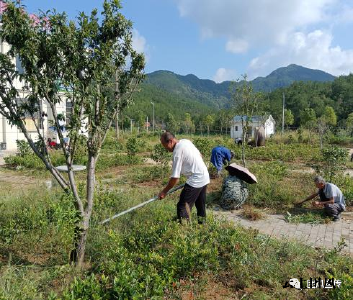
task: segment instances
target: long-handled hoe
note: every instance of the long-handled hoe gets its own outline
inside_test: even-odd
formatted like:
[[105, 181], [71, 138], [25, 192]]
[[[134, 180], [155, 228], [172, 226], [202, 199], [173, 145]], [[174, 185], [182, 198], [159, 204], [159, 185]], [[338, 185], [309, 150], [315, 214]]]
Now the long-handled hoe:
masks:
[[[158, 199], [158, 196], [156, 196], [152, 198], [133, 207], [129, 208], [129, 209], [112, 216], [112, 217], [109, 218], [102, 221], [101, 224], [103, 225], [111, 221], [116, 218], [117, 218], [134, 210], [141, 207]], [[177, 186], [168, 191], [167, 194], [168, 195], [184, 187], [184, 184]]]

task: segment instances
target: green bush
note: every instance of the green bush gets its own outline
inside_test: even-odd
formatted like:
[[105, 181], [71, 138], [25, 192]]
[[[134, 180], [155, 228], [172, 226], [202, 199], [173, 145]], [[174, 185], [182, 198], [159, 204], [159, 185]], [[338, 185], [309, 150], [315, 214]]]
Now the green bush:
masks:
[[128, 176], [131, 181], [131, 182], [138, 183], [152, 181], [163, 179], [167, 176], [169, 171], [169, 167], [167, 166], [150, 166], [152, 167], [135, 168], [135, 170]]
[[323, 173], [325, 178], [330, 181], [332, 181], [335, 176], [341, 171], [342, 171], [344, 166], [347, 161], [348, 153], [347, 149], [340, 148], [336, 146], [332, 146], [327, 148], [322, 149], [322, 163], [321, 167], [319, 171]]
[[294, 201], [295, 194], [291, 186], [281, 183], [288, 173], [287, 166], [283, 162], [279, 161], [271, 161], [251, 165], [249, 169], [254, 173], [258, 180], [257, 184], [248, 185], [250, 192], [248, 203], [252, 204], [256, 206], [265, 207], [277, 208], [277, 209], [286, 207]]
[[31, 154], [33, 154], [33, 150], [30, 147], [27, 141], [23, 140], [16, 140], [17, 149], [18, 151], [18, 155], [22, 157]]
[[124, 154], [115, 154], [113, 155], [101, 155], [98, 160], [97, 163], [97, 167], [96, 165], [97, 170], [103, 170], [114, 167], [119, 166], [133, 165], [141, 163], [142, 159], [138, 156], [130, 156], [130, 157]]
[[332, 181], [332, 182], [340, 188], [345, 198], [346, 204], [346, 206], [352, 206], [353, 204], [353, 182], [352, 178], [348, 175], [344, 175], [346, 176], [340, 174], [340, 175], [335, 176]]
[[204, 158], [204, 160], [206, 160], [208, 161], [211, 155], [211, 151], [212, 149], [215, 145], [212, 144], [212, 140], [209, 138], [205, 138], [199, 137], [193, 139], [193, 142], [196, 147], [200, 152]]
[[131, 157], [135, 156], [138, 151], [139, 145], [138, 146], [138, 141], [136, 137], [130, 137], [127, 141], [126, 145], [127, 151], [128, 156]]
[[151, 159], [165, 167], [169, 164], [168, 163], [172, 160], [172, 154], [167, 151], [160, 143], [159, 143], [155, 145], [153, 151], [151, 155]]

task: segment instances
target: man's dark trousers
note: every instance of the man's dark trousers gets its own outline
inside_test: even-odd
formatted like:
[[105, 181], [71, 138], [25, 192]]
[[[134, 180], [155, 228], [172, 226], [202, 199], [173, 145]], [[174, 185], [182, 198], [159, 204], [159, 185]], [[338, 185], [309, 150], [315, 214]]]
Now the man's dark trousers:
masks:
[[186, 183], [180, 195], [179, 203], [178, 201], [177, 206], [177, 216], [179, 220], [183, 219], [187, 219], [189, 220], [191, 216], [190, 216], [192, 208], [195, 204], [197, 211], [197, 215], [200, 223], [202, 223], [202, 219], [206, 218], [206, 195], [207, 185], [200, 188], [195, 188], [187, 184]]

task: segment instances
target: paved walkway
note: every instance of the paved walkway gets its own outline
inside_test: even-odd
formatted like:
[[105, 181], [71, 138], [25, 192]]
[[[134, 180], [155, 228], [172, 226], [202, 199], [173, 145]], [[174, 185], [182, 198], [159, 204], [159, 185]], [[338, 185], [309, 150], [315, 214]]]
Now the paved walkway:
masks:
[[224, 217], [228, 220], [247, 228], [251, 228], [259, 230], [259, 232], [265, 234], [278, 238], [287, 238], [296, 240], [315, 247], [324, 247], [330, 249], [334, 248], [343, 237], [347, 245], [343, 249], [344, 252], [353, 256], [353, 212], [346, 212], [342, 213], [342, 217], [339, 221], [326, 224], [321, 224], [317, 225], [300, 223], [298, 224], [288, 223], [285, 219], [283, 215], [277, 215], [269, 214], [265, 219], [253, 221], [248, 220], [242, 216], [242, 210], [239, 210], [231, 212], [221, 211], [214, 212], [218, 215]]

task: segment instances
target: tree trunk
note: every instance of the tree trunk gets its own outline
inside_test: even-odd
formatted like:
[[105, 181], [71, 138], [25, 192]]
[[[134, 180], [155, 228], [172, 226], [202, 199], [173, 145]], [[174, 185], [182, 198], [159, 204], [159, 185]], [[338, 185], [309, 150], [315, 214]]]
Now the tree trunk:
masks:
[[245, 156], [245, 150], [246, 138], [247, 124], [244, 125], [244, 121], [242, 117], [242, 131], [243, 129], [242, 134], [242, 152], [241, 156], [242, 162], [244, 167], [246, 167]]
[[83, 222], [82, 223], [82, 227], [83, 227], [80, 231], [78, 238], [78, 241], [76, 247], [76, 254], [77, 252], [76, 263], [78, 268], [82, 268], [82, 267], [84, 260], [86, 244], [88, 232], [89, 222], [88, 218], [85, 217]]
[[71, 255], [71, 259], [74, 260], [78, 268], [81, 268], [84, 261], [85, 251], [88, 232], [90, 220], [93, 208], [94, 193], [95, 185], [95, 171], [97, 156], [97, 154], [89, 153], [88, 156], [87, 186], [87, 190], [86, 194], [87, 204], [84, 212], [81, 216], [81, 221], [77, 226], [75, 230], [75, 236], [76, 240], [75, 245], [75, 249]]

